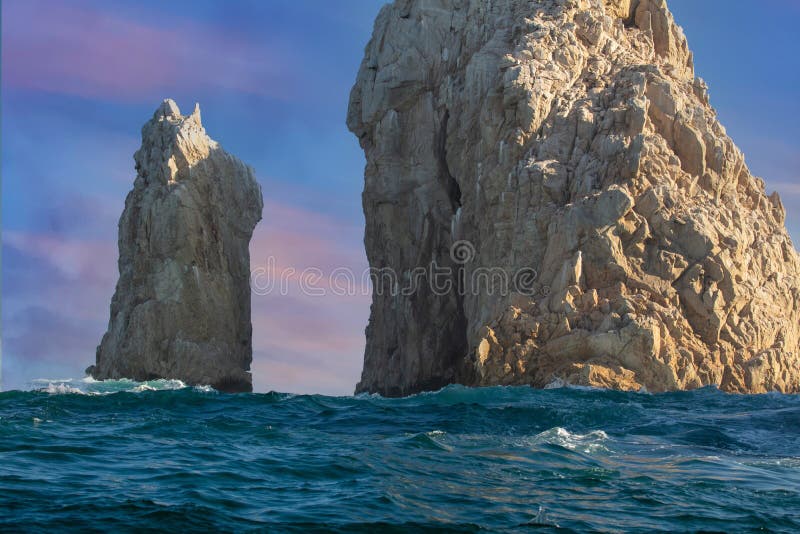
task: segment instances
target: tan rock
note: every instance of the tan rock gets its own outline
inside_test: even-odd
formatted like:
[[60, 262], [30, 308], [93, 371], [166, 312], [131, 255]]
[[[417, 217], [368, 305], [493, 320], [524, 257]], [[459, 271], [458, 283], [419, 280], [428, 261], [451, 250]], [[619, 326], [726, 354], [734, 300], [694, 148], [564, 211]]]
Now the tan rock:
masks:
[[251, 391], [252, 328], [250, 323], [249, 240], [262, 212], [262, 195], [252, 169], [226, 152], [205, 134], [198, 105], [190, 116], [182, 116], [175, 102], [166, 99], [142, 129], [142, 145], [135, 155], [137, 175], [119, 223], [119, 280], [112, 300], [109, 327], [97, 350], [96, 363], [86, 371], [98, 379], [128, 378], [142, 381], [160, 378], [179, 379], [191, 385], [210, 385], [223, 391]]
[[[509, 0], [501, 2], [404, 0], [382, 8], [349, 102], [348, 126], [358, 137], [367, 157], [363, 200], [367, 225], [365, 242], [370, 265], [403, 272], [433, 263], [451, 269], [454, 288], [480, 269], [498, 269], [511, 275], [527, 268], [537, 272], [535, 284], [507, 295], [483, 290], [438, 292], [424, 288], [411, 296], [374, 295], [362, 379], [356, 389], [398, 396], [458, 381], [469, 385], [526, 384], [543, 387], [555, 379], [621, 389], [676, 390], [715, 384], [730, 392], [800, 391], [800, 259], [784, 227], [785, 211], [777, 195], [766, 196], [763, 181], [750, 175], [742, 155], [717, 120], [704, 82], [694, 76], [691, 53], [664, 0]], [[459, 240], [468, 240], [476, 253], [469, 263], [453, 262], [449, 248]]]

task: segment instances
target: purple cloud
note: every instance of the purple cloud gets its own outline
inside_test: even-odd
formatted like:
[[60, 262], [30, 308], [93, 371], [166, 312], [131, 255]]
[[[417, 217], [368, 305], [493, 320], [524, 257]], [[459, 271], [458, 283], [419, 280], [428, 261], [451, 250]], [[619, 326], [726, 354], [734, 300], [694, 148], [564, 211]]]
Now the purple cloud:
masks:
[[36, 234], [12, 231], [4, 231], [3, 236], [4, 260], [4, 310], [35, 306], [68, 316], [89, 320], [108, 321], [108, 304], [117, 276], [116, 262], [117, 256], [116, 244], [112, 241], [69, 238], [55, 234]]
[[290, 59], [286, 50], [268, 49], [263, 44], [249, 42], [218, 27], [177, 19], [162, 27], [144, 24], [116, 15], [111, 4], [103, 4], [99, 7], [79, 2], [64, 3], [51, 0], [3, 3], [2, 81], [6, 88], [43, 91], [111, 100], [135, 101], [144, 98], [157, 99], [182, 88], [229, 90], [265, 97], [287, 99], [293, 94], [291, 83], [287, 80], [285, 62]]

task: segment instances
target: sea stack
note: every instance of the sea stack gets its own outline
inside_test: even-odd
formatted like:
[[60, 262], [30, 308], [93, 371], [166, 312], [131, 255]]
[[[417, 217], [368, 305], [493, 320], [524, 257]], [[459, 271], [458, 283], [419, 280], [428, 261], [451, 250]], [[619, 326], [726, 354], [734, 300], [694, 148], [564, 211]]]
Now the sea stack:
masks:
[[695, 76], [691, 51], [664, 0], [397, 0], [380, 11], [351, 96], [347, 123], [365, 151], [365, 245], [371, 267], [395, 274], [401, 287], [421, 270], [449, 273], [452, 291], [440, 280], [417, 283], [414, 291], [374, 291], [360, 391], [402, 396], [456, 382], [472, 386], [574, 384], [628, 390], [671, 391], [715, 385], [728, 392], [800, 392], [800, 260], [785, 228], [785, 211], [777, 194], [766, 195], [764, 181], [751, 175], [744, 158], [717, 119], [704, 82]]
[[190, 385], [208, 385], [225, 392], [252, 392], [250, 368], [252, 357], [252, 336], [249, 277], [249, 242], [263, 209], [262, 192], [251, 168], [226, 152], [205, 134], [198, 105], [192, 114], [184, 117], [173, 100], [165, 100], [142, 129], [142, 146], [134, 155], [137, 175], [119, 222], [119, 280], [112, 300], [109, 327], [97, 350], [96, 363], [86, 371], [97, 379], [131, 378], [136, 380], [179, 379]]

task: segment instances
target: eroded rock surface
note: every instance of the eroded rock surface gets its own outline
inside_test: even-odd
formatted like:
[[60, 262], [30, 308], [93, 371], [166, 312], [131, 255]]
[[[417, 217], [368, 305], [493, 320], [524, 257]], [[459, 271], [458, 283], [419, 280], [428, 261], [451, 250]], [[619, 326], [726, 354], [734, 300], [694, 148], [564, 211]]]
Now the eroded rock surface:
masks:
[[250, 317], [249, 240], [262, 212], [262, 194], [251, 168], [227, 153], [205, 133], [198, 106], [190, 116], [183, 116], [174, 102], [166, 99], [142, 130], [142, 145], [135, 155], [137, 175], [119, 223], [119, 279], [111, 305], [109, 328], [97, 350], [96, 364], [87, 370], [95, 379], [124, 378], [147, 380], [160, 378], [179, 379], [191, 385], [210, 385], [223, 391], [251, 391], [252, 330]]
[[[424, 285], [409, 294], [376, 291], [373, 300], [362, 379], [356, 390], [400, 396], [458, 381], [470, 385], [529, 384], [540, 388], [554, 381], [622, 389], [675, 390], [714, 385], [731, 392], [800, 391], [800, 260], [784, 226], [785, 211], [777, 194], [766, 195], [764, 181], [751, 175], [740, 152], [718, 122], [703, 81], [695, 77], [691, 53], [664, 0], [399, 0], [381, 10], [351, 96], [347, 125], [358, 137], [367, 157], [363, 201], [367, 224], [365, 242], [371, 267], [394, 269], [401, 283], [419, 266], [451, 268], [455, 291], [443, 292]], [[501, 291], [495, 282], [475, 286], [469, 283], [479, 269], [501, 269], [510, 281], [520, 270], [536, 270], [535, 282]], [[451, 256], [451, 246], [464, 239], [475, 248], [474, 260], [462, 264]]]

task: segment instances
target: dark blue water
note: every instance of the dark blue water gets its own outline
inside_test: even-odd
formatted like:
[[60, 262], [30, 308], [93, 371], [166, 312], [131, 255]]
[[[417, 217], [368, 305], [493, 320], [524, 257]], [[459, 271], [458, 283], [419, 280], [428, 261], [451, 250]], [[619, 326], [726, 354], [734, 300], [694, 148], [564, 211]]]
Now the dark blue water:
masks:
[[522, 531], [755, 531], [800, 532], [800, 396], [732, 396], [713, 390], [657, 395], [574, 389], [489, 388], [472, 390], [456, 387], [408, 398], [298, 396], [280, 393], [229, 395], [194, 388], [168, 389], [180, 383], [82, 383], [80, 393], [68, 385], [50, 386], [49, 391], [0, 393], [0, 531], [140, 531], [144, 530], [225, 531]]

